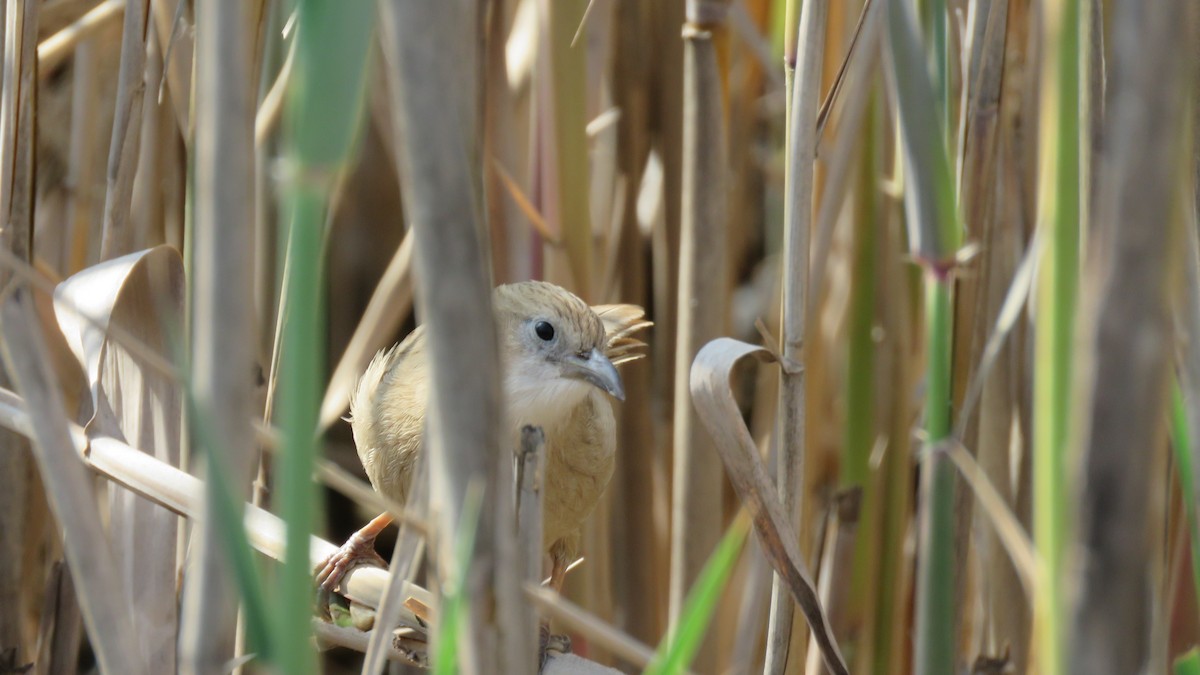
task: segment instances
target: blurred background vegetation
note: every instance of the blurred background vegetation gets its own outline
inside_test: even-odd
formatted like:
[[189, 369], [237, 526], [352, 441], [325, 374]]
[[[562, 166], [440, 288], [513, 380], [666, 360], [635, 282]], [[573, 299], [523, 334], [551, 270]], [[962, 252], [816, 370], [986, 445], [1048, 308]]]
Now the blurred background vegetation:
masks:
[[[772, 581], [790, 545], [813, 582], [849, 673], [1200, 673], [1200, 565], [1196, 486], [1200, 447], [1200, 148], [1197, 144], [1200, 8], [1185, 0], [279, 0], [0, 0], [5, 19], [0, 97], [0, 352], [0, 672], [375, 672], [384, 656], [401, 673], [429, 627], [412, 623], [395, 645], [353, 625], [314, 619], [310, 573], [315, 559], [359, 527], [386, 507], [367, 487], [344, 415], [349, 387], [375, 352], [403, 338], [430, 309], [414, 302], [420, 283], [470, 290], [470, 279], [556, 281], [592, 303], [640, 303], [653, 321], [649, 357], [625, 367], [616, 472], [583, 537], [583, 563], [569, 575], [564, 600], [524, 589], [511, 568], [473, 575], [495, 543], [471, 547], [474, 522], [430, 535], [461, 544], [391, 589], [388, 575], [360, 576], [349, 594], [370, 607], [408, 598], [483, 615], [482, 622], [436, 623], [434, 669], [496, 673], [512, 602], [535, 604], [587, 659], [628, 672], [660, 672], [814, 674], [825, 668], [805, 616], [795, 610], [796, 581]], [[740, 418], [693, 406], [693, 357], [720, 336], [764, 346], [773, 359], [731, 371]], [[746, 483], [720, 438], [744, 424], [775, 487]], [[453, 260], [414, 260], [414, 228], [462, 240], [484, 269]], [[415, 504], [393, 561], [407, 560], [431, 524]], [[457, 200], [473, 218], [438, 222]], [[437, 180], [401, 180], [403, 172], [434, 168]], [[763, 500], [777, 500], [782, 518], [760, 517]], [[378, 544], [386, 559], [397, 540], [394, 528]], [[767, 519], [789, 543], [762, 536]]]

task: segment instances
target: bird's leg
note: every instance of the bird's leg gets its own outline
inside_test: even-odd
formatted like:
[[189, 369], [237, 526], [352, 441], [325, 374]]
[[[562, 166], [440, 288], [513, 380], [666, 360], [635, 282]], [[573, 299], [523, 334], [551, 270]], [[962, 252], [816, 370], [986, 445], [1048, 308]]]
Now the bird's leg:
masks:
[[[571, 641], [569, 636], [565, 634], [551, 634], [549, 620], [543, 619], [539, 625], [539, 672], [545, 665], [547, 657], [550, 652], [565, 653], [571, 652]], [[548, 586], [561, 596], [564, 587], [568, 564], [569, 555], [559, 545], [551, 548], [551, 572]]]
[[388, 563], [374, 550], [374, 542], [379, 533], [393, 521], [393, 517], [387, 512], [378, 516], [352, 535], [348, 540], [318, 568], [315, 579], [322, 591], [328, 593], [335, 590], [347, 572], [355, 566], [365, 562], [373, 563], [386, 569]]
[[568, 565], [567, 556], [561, 552], [557, 551], [552, 551], [551, 556], [552, 564], [549, 585], [557, 594], [561, 595], [563, 591]]

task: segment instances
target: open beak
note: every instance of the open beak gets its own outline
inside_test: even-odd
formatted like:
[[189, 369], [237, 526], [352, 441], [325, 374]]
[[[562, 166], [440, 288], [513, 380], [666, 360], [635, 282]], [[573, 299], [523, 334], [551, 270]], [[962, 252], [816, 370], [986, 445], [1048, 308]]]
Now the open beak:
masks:
[[623, 401], [625, 397], [622, 380], [616, 368], [608, 358], [596, 348], [586, 354], [572, 355], [565, 360], [566, 369], [569, 376], [584, 380], [606, 392], [618, 400]]

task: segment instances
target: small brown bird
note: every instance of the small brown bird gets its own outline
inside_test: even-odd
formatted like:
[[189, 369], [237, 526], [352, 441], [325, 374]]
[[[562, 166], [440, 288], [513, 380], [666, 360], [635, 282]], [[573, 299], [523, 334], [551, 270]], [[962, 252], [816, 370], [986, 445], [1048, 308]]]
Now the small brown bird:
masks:
[[[551, 584], [560, 589], [566, 567], [577, 552], [581, 525], [593, 509], [613, 473], [616, 435], [613, 411], [606, 394], [623, 401], [625, 392], [616, 365], [639, 358], [644, 344], [631, 336], [650, 325], [640, 307], [625, 304], [590, 307], [571, 292], [548, 282], [531, 281], [498, 286], [493, 292], [493, 306], [504, 373], [502, 383], [506, 410], [505, 447], [516, 448], [523, 425], [539, 426], [544, 430], [546, 451], [543, 496], [544, 541], [552, 560]], [[350, 402], [352, 428], [359, 457], [375, 490], [402, 503], [409, 493], [412, 475], [422, 448], [429, 383], [424, 331], [419, 327], [401, 343], [376, 355], [356, 386]], [[347, 570], [360, 559], [383, 562], [374, 551], [375, 536], [392, 521], [385, 513], [361, 529], [324, 565], [316, 578], [326, 591], [333, 590]]]

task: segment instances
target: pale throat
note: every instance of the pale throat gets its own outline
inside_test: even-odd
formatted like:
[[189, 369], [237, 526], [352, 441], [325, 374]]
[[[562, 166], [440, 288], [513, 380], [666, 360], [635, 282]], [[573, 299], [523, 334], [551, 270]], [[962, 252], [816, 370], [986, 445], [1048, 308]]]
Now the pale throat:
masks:
[[560, 376], [544, 376], [526, 371], [506, 373], [504, 387], [509, 421], [514, 429], [519, 429], [526, 425], [539, 426], [547, 432], [561, 422], [586, 398], [593, 386], [581, 380], [564, 378]]

